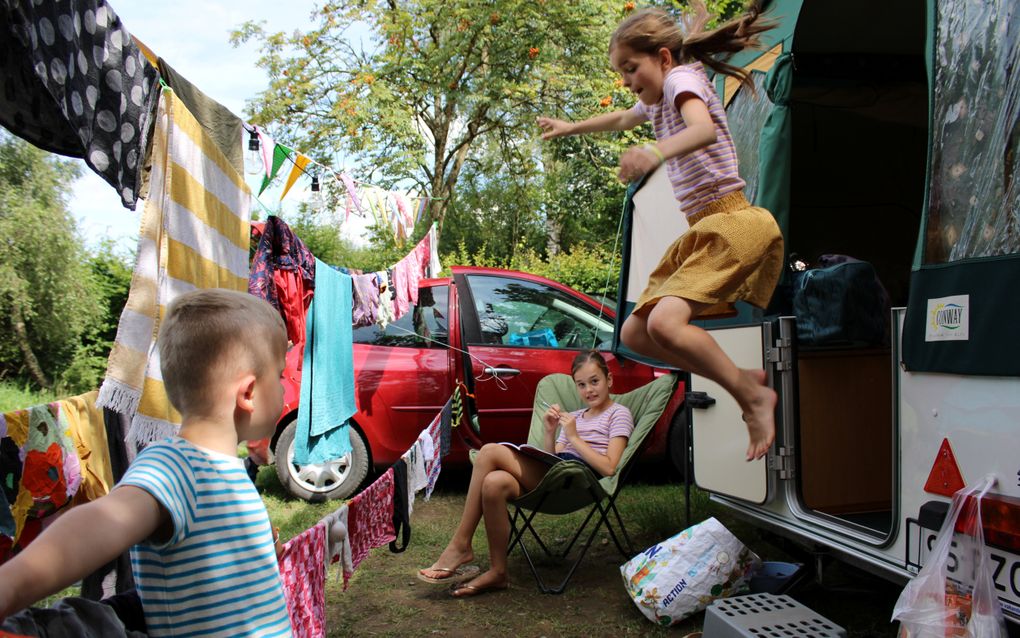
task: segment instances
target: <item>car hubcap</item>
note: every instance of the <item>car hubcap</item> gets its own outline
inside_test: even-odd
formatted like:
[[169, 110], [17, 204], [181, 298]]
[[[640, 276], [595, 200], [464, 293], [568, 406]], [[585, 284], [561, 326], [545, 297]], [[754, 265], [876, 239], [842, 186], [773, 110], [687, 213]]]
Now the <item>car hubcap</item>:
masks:
[[288, 451], [287, 466], [292, 480], [296, 482], [303, 489], [313, 493], [323, 493], [328, 492], [336, 488], [346, 479], [352, 464], [352, 451], [340, 458], [319, 464], [313, 464], [297, 465], [294, 461], [294, 449], [293, 444]]

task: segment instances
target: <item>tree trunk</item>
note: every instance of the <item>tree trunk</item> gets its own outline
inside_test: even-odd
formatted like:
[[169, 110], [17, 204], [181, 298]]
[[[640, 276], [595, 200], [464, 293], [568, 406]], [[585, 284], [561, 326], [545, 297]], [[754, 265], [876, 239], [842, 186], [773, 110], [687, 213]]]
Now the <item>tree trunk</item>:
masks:
[[16, 301], [12, 304], [11, 313], [11, 321], [18, 345], [22, 353], [24, 362], [33, 380], [43, 389], [51, 389], [51, 384], [44, 374], [30, 344], [26, 326], [23, 319], [21, 309]]

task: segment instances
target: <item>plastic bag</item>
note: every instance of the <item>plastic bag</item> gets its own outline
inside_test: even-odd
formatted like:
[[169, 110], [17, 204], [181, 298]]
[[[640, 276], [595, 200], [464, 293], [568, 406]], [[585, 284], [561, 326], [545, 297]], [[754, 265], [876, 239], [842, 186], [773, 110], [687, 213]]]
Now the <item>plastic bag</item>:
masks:
[[[990, 561], [986, 555], [981, 514], [981, 500], [995, 483], [995, 477], [989, 474], [976, 484], [965, 487], [956, 493], [928, 560], [920, 571], [906, 586], [895, 604], [892, 619], [901, 621], [901, 638], [1002, 638], [1006, 636], [1006, 628], [999, 601], [995, 592]], [[949, 571], [951, 547], [958, 558], [956, 571]]]
[[672, 625], [695, 613], [703, 610], [715, 599], [733, 595], [746, 588], [751, 575], [760, 567], [760, 559], [714, 518], [710, 518], [666, 540], [649, 548], [620, 567], [627, 592], [643, 614], [652, 621], [664, 626]]

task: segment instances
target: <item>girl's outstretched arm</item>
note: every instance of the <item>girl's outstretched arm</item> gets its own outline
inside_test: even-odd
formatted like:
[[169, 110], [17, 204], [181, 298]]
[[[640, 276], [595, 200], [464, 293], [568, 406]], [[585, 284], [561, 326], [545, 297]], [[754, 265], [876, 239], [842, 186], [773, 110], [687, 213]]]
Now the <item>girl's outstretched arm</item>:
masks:
[[627, 109], [598, 115], [579, 122], [572, 122], [546, 117], [540, 117], [536, 120], [543, 131], [542, 139], [546, 140], [564, 136], [605, 131], [619, 131], [632, 129], [644, 122], [645, 118], [631, 109]]

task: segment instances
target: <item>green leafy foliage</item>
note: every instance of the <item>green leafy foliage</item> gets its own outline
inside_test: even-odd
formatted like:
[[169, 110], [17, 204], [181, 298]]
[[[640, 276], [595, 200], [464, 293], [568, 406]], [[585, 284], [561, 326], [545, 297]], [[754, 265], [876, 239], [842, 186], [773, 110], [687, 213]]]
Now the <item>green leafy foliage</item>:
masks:
[[535, 251], [525, 251], [511, 259], [495, 255], [485, 243], [479, 250], [471, 251], [462, 243], [455, 250], [443, 255], [443, 263], [448, 267], [454, 265], [492, 267], [524, 271], [554, 280], [597, 298], [616, 299], [621, 260], [612, 252], [612, 245], [590, 244], [577, 244], [572, 251], [558, 253], [545, 258]]
[[77, 164], [53, 156], [5, 133], [0, 133], [0, 315], [5, 326], [0, 336], [0, 378], [10, 378], [67, 394], [92, 389], [98, 385], [130, 282], [130, 269], [108, 244], [91, 256], [85, 249], [66, 201], [70, 188], [79, 171]]
[[620, 15], [619, 6], [594, 0], [565, 3], [542, 0], [457, 1], [424, 0], [380, 2], [369, 0], [349, 4], [327, 3], [313, 16], [319, 25], [307, 33], [268, 33], [262, 24], [246, 23], [233, 34], [234, 42], [257, 40], [263, 46], [259, 63], [273, 79], [270, 86], [249, 106], [254, 122], [264, 124], [302, 150], [328, 162], [337, 148], [352, 154], [360, 167], [371, 174], [359, 176], [385, 186], [410, 183], [433, 197], [426, 219], [442, 226], [466, 162], [483, 145], [507, 167], [527, 180], [537, 180], [540, 163], [527, 143], [536, 136], [535, 116], [546, 113], [579, 112], [596, 108], [613, 85], [605, 50], [611, 28]]

